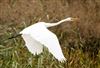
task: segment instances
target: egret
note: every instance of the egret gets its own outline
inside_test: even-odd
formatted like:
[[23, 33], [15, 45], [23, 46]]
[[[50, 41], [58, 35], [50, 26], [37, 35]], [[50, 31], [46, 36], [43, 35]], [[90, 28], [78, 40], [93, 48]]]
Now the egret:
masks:
[[22, 30], [19, 34], [21, 34], [22, 37], [25, 42], [25, 44], [29, 51], [30, 52], [35, 55], [37, 54], [38, 55], [42, 53], [43, 52], [43, 48], [44, 46], [48, 48], [48, 50], [57, 60], [63, 62], [61, 61], [66, 61], [66, 59], [63, 54], [62, 50], [60, 46], [60, 44], [56, 35], [52, 32], [47, 29], [49, 27], [57, 26], [58, 25], [62, 23], [62, 22], [69, 21], [73, 21], [77, 18], [68, 17], [68, 18], [62, 20], [56, 23], [51, 23], [39, 22], [28, 27]]

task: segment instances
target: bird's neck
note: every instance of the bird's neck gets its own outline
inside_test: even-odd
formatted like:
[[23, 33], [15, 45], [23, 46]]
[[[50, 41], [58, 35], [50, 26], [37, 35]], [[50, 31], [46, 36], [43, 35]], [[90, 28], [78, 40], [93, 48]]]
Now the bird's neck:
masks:
[[66, 21], [70, 21], [68, 19], [64, 19], [56, 23], [45, 23], [46, 27], [51, 27], [56, 26]]

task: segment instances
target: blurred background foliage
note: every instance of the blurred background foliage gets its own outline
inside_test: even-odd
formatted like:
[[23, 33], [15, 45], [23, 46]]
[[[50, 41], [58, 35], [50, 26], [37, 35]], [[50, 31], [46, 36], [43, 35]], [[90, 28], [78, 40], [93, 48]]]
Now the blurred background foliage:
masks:
[[[100, 68], [100, 0], [0, 0], [0, 43], [0, 68]], [[27, 49], [24, 45], [24, 42], [21, 37], [19, 37], [15, 39], [9, 40], [5, 40], [9, 37], [19, 32], [26, 27], [35, 23], [39, 21], [50, 22], [56, 22], [62, 19], [66, 18], [67, 17], [76, 17], [80, 19], [79, 21], [75, 22], [68, 22], [62, 23], [62, 24], [55, 27], [49, 28], [52, 31], [57, 35], [61, 44], [62, 49], [64, 54], [67, 59], [67, 62], [65, 63], [61, 63], [56, 60], [50, 53], [48, 53], [47, 49], [43, 49], [45, 50], [42, 54], [38, 56], [34, 56], [30, 53], [29, 53]]]

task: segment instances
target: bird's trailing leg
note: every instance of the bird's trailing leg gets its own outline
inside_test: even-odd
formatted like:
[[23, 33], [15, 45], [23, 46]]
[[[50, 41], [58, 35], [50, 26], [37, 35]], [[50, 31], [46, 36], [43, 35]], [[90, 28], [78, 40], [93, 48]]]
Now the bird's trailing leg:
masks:
[[8, 39], [12, 39], [22, 35], [23, 34], [17, 34], [15, 35], [14, 35], [8, 38]]

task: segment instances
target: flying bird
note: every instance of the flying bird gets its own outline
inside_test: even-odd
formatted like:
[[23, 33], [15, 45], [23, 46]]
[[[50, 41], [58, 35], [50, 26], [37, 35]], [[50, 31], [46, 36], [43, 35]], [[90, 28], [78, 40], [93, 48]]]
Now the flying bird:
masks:
[[56, 26], [62, 23], [62, 22], [69, 21], [73, 21], [77, 19], [75, 18], [69, 17], [67, 18], [62, 20], [56, 23], [51, 23], [39, 22], [28, 27], [22, 30], [20, 33], [22, 37], [25, 42], [25, 44], [28, 49], [32, 54], [36, 55], [37, 53], [37, 55], [42, 53], [43, 52], [43, 48], [44, 46], [48, 48], [48, 50], [57, 60], [63, 62], [61, 61], [66, 61], [66, 59], [63, 54], [62, 49], [61, 49], [59, 41], [56, 35], [52, 32], [48, 30], [48, 27], [51, 27]]

